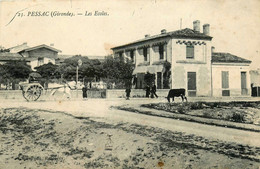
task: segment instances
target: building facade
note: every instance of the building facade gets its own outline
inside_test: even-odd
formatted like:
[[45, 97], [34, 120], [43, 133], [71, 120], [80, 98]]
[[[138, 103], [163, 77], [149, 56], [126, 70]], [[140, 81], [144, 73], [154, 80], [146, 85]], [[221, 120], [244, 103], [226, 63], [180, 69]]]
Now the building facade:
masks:
[[[204, 24], [202, 33], [200, 30], [200, 21], [193, 21], [193, 29], [187, 28], [175, 31], [169, 32], [163, 29], [160, 34], [155, 36], [145, 35], [145, 38], [134, 42], [112, 48], [114, 57], [125, 58], [129, 59], [134, 63], [135, 67], [133, 74], [136, 76], [136, 83], [135, 88], [144, 88], [145, 85], [144, 80], [144, 76], [147, 72], [155, 74], [157, 88], [161, 89], [165, 88], [166, 73], [165, 63], [167, 62], [171, 64], [169, 84], [169, 88], [182, 88], [186, 89], [188, 96], [221, 96], [219, 95], [225, 96], [226, 94], [222, 95], [222, 87], [212, 83], [220, 83], [214, 79], [219, 79], [219, 73], [218, 71], [232, 70], [240, 72], [247, 72], [240, 75], [243, 76], [243, 89], [238, 89], [238, 86], [234, 86], [230, 82], [230, 95], [236, 95], [248, 91], [250, 81], [248, 77], [248, 67], [251, 62], [244, 59], [242, 63], [235, 63], [233, 59], [232, 67], [229, 62], [222, 62], [222, 66], [217, 62], [212, 59], [212, 48], [212, 38], [209, 34], [210, 29], [210, 24]], [[232, 80], [238, 77], [234, 77], [232, 72]], [[239, 59], [239, 57], [235, 57], [234, 59]], [[218, 73], [218, 74], [215, 78], [215, 73]], [[241, 65], [244, 70], [241, 70]], [[242, 76], [239, 83], [241, 83]]]
[[251, 91], [250, 77], [250, 73], [249, 66], [251, 62], [252, 61], [247, 60], [231, 54], [229, 53], [217, 53], [213, 52], [212, 55], [212, 72], [213, 96], [249, 96]]
[[61, 51], [50, 46], [44, 44], [38, 46], [26, 48], [18, 52], [21, 56], [30, 62], [30, 67], [31, 65], [32, 70], [35, 70], [35, 67], [41, 66], [41, 65], [49, 63], [55, 64], [55, 60], [57, 59], [59, 51], [60, 53]]

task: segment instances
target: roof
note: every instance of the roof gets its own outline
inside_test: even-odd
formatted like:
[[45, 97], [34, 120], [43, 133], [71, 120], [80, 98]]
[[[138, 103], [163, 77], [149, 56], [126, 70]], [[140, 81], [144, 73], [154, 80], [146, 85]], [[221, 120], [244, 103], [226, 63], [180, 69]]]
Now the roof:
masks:
[[147, 41], [156, 39], [160, 38], [169, 37], [177, 38], [194, 39], [200, 39], [211, 40], [212, 38], [212, 37], [199, 32], [189, 28], [185, 28], [180, 30], [168, 32], [161, 34], [156, 35], [144, 38], [133, 42], [112, 48], [112, 50], [128, 46], [128, 45], [132, 45]]
[[16, 53], [2, 52], [0, 52], [0, 57], [21, 57], [22, 59], [22, 56], [20, 54]]
[[11, 53], [16, 53], [25, 49], [29, 48], [30, 47], [26, 44], [28, 43], [24, 43], [20, 45], [19, 45], [9, 48], [9, 49]]
[[20, 54], [16, 53], [2, 52], [0, 52], [0, 61], [11, 61], [24, 60], [24, 59]]
[[35, 47], [31, 47], [24, 49], [18, 52], [22, 52], [25, 51], [25, 52], [37, 49], [42, 48], [46, 48], [53, 51], [57, 52], [61, 52], [62, 51], [57, 49], [44, 44], [36, 46]]
[[212, 53], [212, 62], [225, 63], [251, 63], [251, 61], [240, 57], [234, 55], [229, 53], [223, 53], [217, 52], [219, 53]]

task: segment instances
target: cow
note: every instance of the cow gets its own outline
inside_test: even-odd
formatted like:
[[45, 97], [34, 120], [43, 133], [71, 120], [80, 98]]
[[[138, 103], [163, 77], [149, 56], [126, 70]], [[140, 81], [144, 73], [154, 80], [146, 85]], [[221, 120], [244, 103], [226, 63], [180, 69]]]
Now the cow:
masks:
[[187, 97], [185, 95], [185, 89], [181, 88], [182, 89], [170, 89], [168, 93], [168, 96], [166, 97], [168, 101], [169, 103], [170, 101], [170, 99], [171, 97], [174, 102], [174, 97], [181, 97], [183, 102], [185, 98], [186, 102], [187, 101]]

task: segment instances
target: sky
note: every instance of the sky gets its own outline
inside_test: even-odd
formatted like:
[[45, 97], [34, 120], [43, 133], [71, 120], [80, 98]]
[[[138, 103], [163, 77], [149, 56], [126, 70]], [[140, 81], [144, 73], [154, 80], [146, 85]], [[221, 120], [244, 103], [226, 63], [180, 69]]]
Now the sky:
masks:
[[[155, 35], [160, 33], [163, 28], [170, 32], [182, 28], [193, 28], [193, 21], [200, 20], [202, 32], [202, 25], [207, 23], [210, 24], [210, 34], [213, 38], [212, 42], [216, 52], [224, 52], [233, 54], [247, 59], [252, 60], [251, 69], [260, 68], [260, 12], [260, 0], [157, 0], [53, 0], [0, 0], [0, 46], [7, 48], [27, 42], [29, 46], [45, 44], [47, 45], [54, 44], [54, 47], [62, 51], [62, 54], [75, 54], [101, 56], [111, 54], [110, 48], [119, 45], [127, 43], [143, 38], [145, 34]], [[74, 14], [74, 16], [56, 16], [57, 13], [65, 13]], [[98, 16], [94, 16], [96, 11], [107, 15]], [[36, 16], [40, 13], [48, 16]]]

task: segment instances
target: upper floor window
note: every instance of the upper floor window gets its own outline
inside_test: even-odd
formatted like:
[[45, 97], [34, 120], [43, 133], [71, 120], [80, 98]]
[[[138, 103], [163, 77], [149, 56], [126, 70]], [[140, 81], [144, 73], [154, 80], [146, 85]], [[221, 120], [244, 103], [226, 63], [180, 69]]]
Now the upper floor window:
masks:
[[163, 60], [164, 58], [164, 45], [159, 45], [159, 56], [160, 60]]
[[130, 53], [130, 57], [132, 62], [134, 62], [134, 50], [131, 50]]
[[143, 48], [143, 51], [144, 61], [148, 61], [148, 48]]
[[121, 60], [125, 59], [123, 57], [123, 52], [119, 52], [118, 55], [119, 59]]
[[186, 48], [186, 58], [189, 59], [194, 59], [194, 46], [190, 45], [187, 45]]
[[44, 64], [44, 58], [38, 58], [38, 66], [40, 66]]

